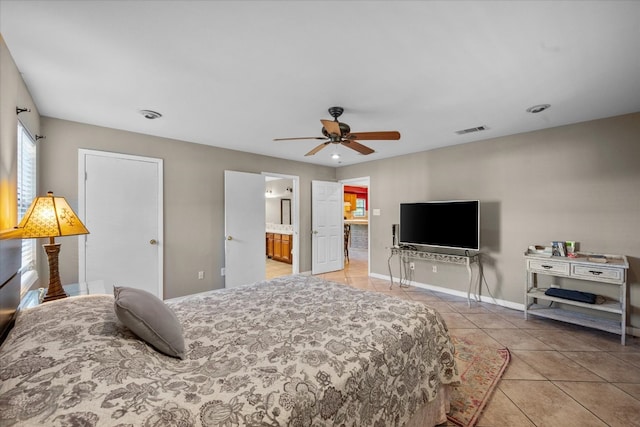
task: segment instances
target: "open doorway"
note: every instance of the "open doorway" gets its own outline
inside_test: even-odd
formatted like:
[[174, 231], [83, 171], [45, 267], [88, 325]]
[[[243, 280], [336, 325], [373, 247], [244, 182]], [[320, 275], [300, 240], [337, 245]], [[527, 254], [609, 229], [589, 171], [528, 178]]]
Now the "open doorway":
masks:
[[297, 229], [296, 198], [297, 190], [296, 177], [265, 173], [265, 249], [266, 265], [265, 278], [269, 279], [298, 273], [297, 249], [299, 245]]
[[345, 269], [355, 269], [367, 271], [367, 276], [369, 273], [369, 239], [370, 235], [369, 231], [370, 181], [369, 177], [363, 177], [361, 178], [342, 180], [344, 188], [344, 218], [345, 240]]

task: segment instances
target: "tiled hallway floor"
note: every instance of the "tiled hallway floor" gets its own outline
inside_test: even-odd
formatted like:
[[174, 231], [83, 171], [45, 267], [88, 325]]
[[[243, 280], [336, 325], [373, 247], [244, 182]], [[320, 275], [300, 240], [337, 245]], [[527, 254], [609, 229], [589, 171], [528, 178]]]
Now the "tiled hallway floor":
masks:
[[627, 336], [627, 346], [620, 346], [620, 336], [545, 319], [524, 320], [522, 312], [484, 303], [473, 303], [469, 308], [466, 299], [441, 293], [414, 288], [399, 288], [396, 283], [390, 291], [388, 281], [367, 277], [367, 258], [352, 253], [350, 263], [341, 271], [325, 274], [320, 276], [359, 288], [390, 294], [405, 299], [423, 302], [437, 309], [445, 319], [452, 335], [473, 337], [474, 342], [497, 348], [509, 347], [512, 357], [511, 362], [476, 426], [508, 427], [527, 426], [581, 427], [594, 426], [640, 426], [640, 339]]
[[292, 274], [292, 265], [282, 262], [273, 260], [273, 259], [266, 258], [266, 271], [265, 278], [268, 279]]

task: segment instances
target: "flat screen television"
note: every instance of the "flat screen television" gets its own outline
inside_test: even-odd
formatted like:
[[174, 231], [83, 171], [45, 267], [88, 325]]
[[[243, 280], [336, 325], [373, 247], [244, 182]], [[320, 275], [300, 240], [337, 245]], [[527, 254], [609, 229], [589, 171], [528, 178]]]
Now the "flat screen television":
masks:
[[399, 236], [400, 244], [407, 245], [421, 245], [446, 248], [472, 250], [480, 250], [480, 212], [478, 200], [458, 200], [456, 201], [434, 201], [418, 203], [401, 203], [400, 208], [400, 229]]

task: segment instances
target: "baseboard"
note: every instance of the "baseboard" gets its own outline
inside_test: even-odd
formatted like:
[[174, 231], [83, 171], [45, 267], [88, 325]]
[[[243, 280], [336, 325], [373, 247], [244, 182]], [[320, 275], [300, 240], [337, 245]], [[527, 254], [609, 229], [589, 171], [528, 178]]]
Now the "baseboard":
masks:
[[[425, 284], [413, 281], [409, 281], [408, 284], [415, 287], [439, 292], [460, 297], [467, 298], [467, 293], [463, 291], [460, 291], [429, 284]], [[524, 304], [516, 303], [509, 301], [497, 299], [481, 295], [479, 298], [480, 301], [504, 307], [521, 311], [524, 311]], [[628, 326], [626, 329], [627, 335], [636, 337], [640, 337], [640, 328]], [[370, 276], [376, 278], [389, 281], [389, 277], [390, 276], [376, 273], [371, 273]], [[399, 279], [394, 278], [394, 283], [399, 283]], [[471, 300], [476, 300], [475, 295], [471, 295]]]
[[[411, 281], [408, 284], [415, 287], [439, 292], [464, 298], [467, 298], [467, 292], [452, 289], [434, 285]], [[479, 301], [488, 303], [512, 309], [523, 311], [524, 309], [524, 304], [515, 303], [510, 301], [502, 300], [480, 295], [479, 297]], [[389, 280], [389, 276], [375, 273], [371, 273], [369, 276], [384, 280]], [[470, 299], [477, 302], [478, 298], [472, 294]], [[399, 279], [394, 278], [394, 283], [399, 283]]]

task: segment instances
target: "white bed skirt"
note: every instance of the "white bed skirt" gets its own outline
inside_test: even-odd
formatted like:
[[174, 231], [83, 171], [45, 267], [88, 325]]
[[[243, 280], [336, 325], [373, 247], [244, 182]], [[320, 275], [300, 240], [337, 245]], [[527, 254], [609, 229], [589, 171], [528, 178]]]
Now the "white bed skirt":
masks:
[[449, 400], [450, 396], [450, 385], [441, 385], [435, 399], [422, 406], [412, 418], [409, 422], [406, 427], [433, 427], [437, 425], [445, 423], [447, 420], [446, 416], [450, 409], [450, 404]]

